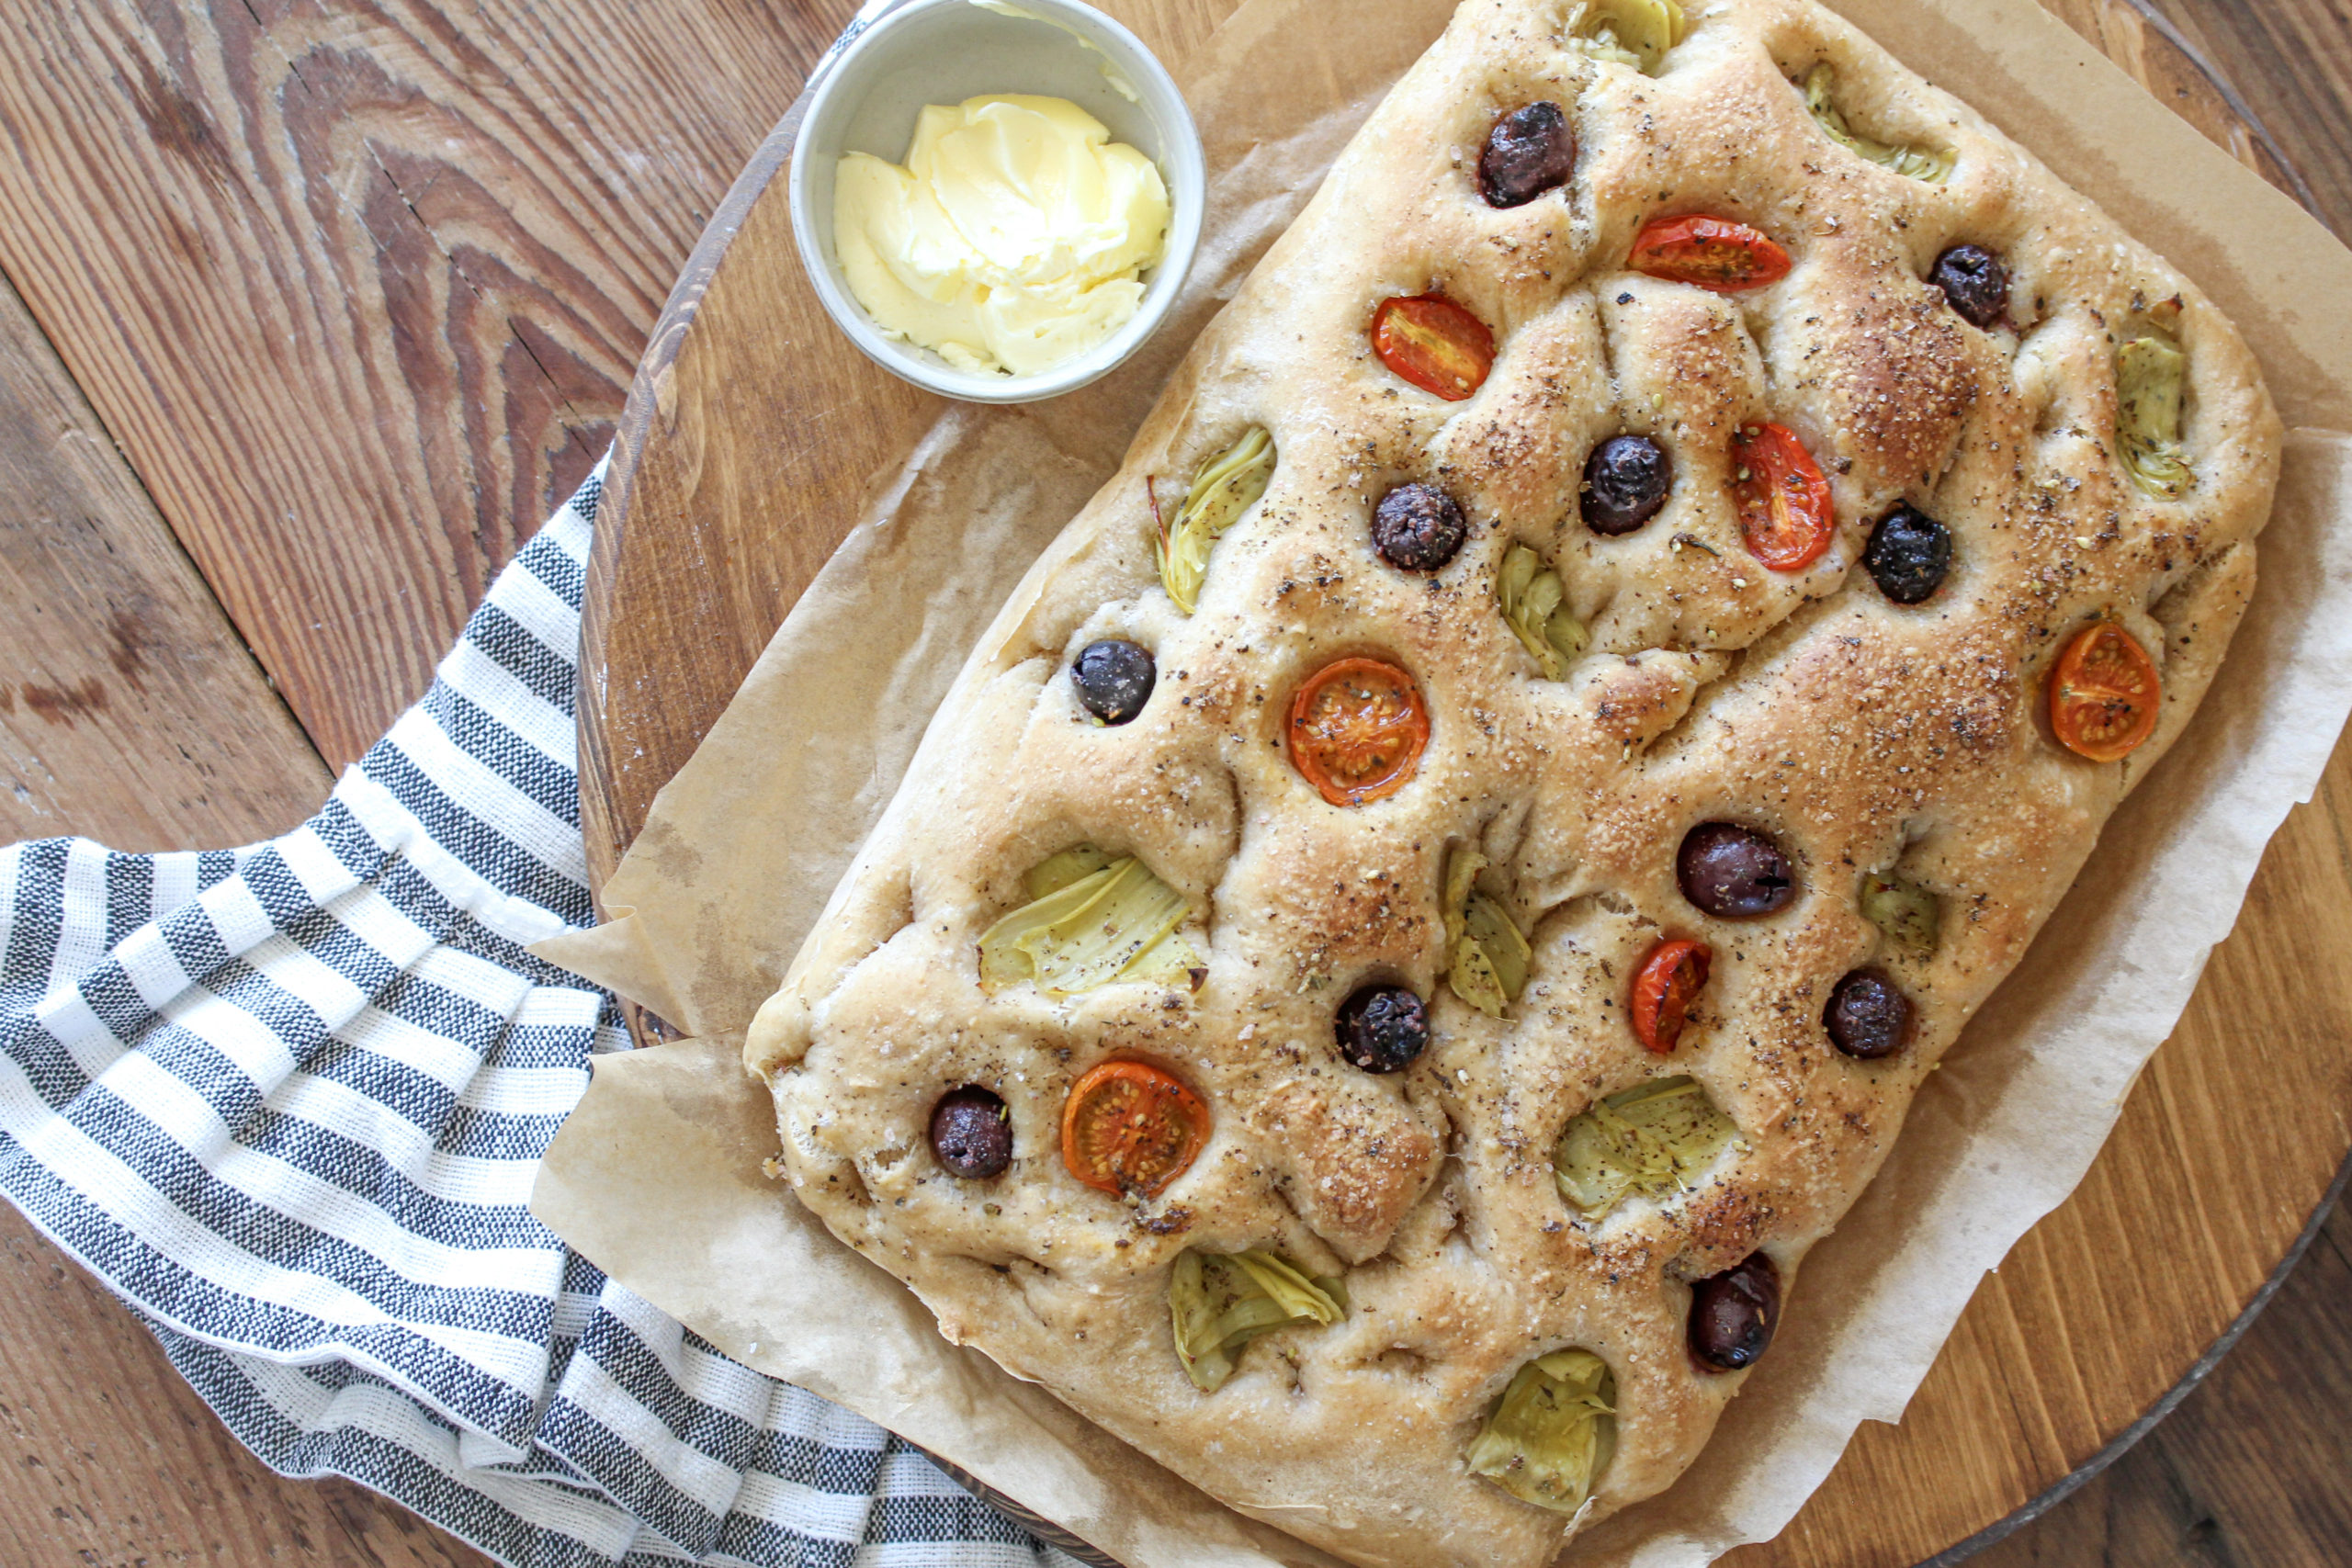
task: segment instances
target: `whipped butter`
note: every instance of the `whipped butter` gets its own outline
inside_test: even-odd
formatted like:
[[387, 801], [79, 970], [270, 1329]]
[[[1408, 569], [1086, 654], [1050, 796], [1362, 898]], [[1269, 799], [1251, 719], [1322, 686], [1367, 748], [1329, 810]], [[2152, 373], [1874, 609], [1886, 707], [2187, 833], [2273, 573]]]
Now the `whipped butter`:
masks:
[[1069, 100], [1041, 96], [989, 95], [922, 110], [903, 166], [854, 152], [840, 160], [835, 183], [834, 244], [851, 292], [884, 333], [933, 350], [959, 370], [1022, 375], [1047, 369], [1100, 343], [1134, 317], [1145, 290], [1138, 275], [1162, 258], [1171, 209], [1165, 184], [1152, 162], [1131, 145], [1112, 142], [1106, 127]]

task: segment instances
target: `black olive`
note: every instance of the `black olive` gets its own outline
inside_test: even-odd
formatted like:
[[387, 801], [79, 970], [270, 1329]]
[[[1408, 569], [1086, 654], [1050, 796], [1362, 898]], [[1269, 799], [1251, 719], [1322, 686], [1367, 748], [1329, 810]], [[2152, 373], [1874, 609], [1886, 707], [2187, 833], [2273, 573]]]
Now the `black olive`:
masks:
[[1393, 986], [1367, 986], [1353, 992], [1339, 1009], [1335, 1022], [1339, 1046], [1351, 1064], [1367, 1072], [1382, 1074], [1401, 1070], [1417, 1058], [1429, 1043], [1428, 1011], [1422, 1000], [1410, 990]]
[[1521, 205], [1566, 182], [1573, 170], [1577, 149], [1574, 133], [1560, 105], [1540, 100], [1497, 118], [1478, 163], [1481, 195], [1491, 207], [1510, 208]]
[[1911, 1003], [1889, 976], [1872, 967], [1849, 972], [1835, 986], [1822, 1019], [1833, 1044], [1847, 1055], [1865, 1060], [1882, 1059], [1902, 1050], [1910, 1038], [1913, 1011]]
[[1678, 857], [1678, 875], [1683, 895], [1703, 912], [1722, 918], [1743, 919], [1770, 914], [1789, 904], [1797, 890], [1789, 859], [1773, 840], [1759, 831], [1719, 820], [1698, 825], [1684, 837]]
[[1724, 1272], [1694, 1282], [1688, 1330], [1689, 1344], [1692, 1354], [1707, 1370], [1734, 1372], [1751, 1366], [1767, 1351], [1776, 1329], [1781, 1303], [1781, 1279], [1771, 1258], [1759, 1250]]
[[1002, 1099], [980, 1086], [967, 1085], [950, 1091], [933, 1105], [929, 1125], [929, 1139], [937, 1160], [953, 1176], [973, 1179], [991, 1179], [1008, 1168], [1012, 1155], [1012, 1134]]
[[1091, 714], [1106, 725], [1123, 725], [1134, 719], [1144, 708], [1155, 686], [1157, 667], [1152, 653], [1134, 643], [1116, 638], [1093, 641], [1080, 652], [1071, 668], [1073, 683], [1080, 700]]
[[1928, 279], [1943, 291], [1953, 310], [1974, 326], [1987, 330], [2003, 318], [2007, 310], [2010, 283], [2008, 270], [1997, 255], [1974, 244], [1962, 244], [1945, 250], [1938, 258]]
[[1951, 567], [1953, 550], [1951, 532], [1942, 523], [1909, 506], [1900, 505], [1876, 524], [1863, 554], [1864, 566], [1885, 596], [1895, 603], [1907, 605], [1920, 604], [1938, 592]]
[[1390, 563], [1405, 570], [1433, 571], [1446, 564], [1458, 552], [1467, 536], [1467, 523], [1460, 505], [1442, 489], [1419, 482], [1408, 482], [1389, 491], [1377, 504], [1372, 522], [1372, 536], [1378, 553]]
[[1631, 533], [1648, 522], [1664, 505], [1672, 485], [1671, 462], [1663, 449], [1646, 435], [1621, 434], [1606, 441], [1593, 450], [1586, 464], [1581, 490], [1581, 509], [1585, 523], [1596, 533], [1611, 536]]

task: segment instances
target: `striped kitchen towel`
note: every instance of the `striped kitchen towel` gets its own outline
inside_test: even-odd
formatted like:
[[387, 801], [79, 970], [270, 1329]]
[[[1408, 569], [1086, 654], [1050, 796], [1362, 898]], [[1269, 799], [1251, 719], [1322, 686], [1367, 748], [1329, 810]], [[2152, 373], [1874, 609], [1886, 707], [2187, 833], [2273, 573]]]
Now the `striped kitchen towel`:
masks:
[[1072, 1565], [872, 1423], [732, 1362], [605, 1278], [526, 1213], [538, 1156], [587, 1084], [591, 1055], [626, 1046], [611, 997], [526, 953], [525, 944], [593, 919], [578, 815], [573, 718], [580, 608], [601, 469], [501, 575], [424, 698], [340, 782], [319, 815], [285, 837], [241, 850], [135, 856], [77, 840], [38, 840], [0, 852], [0, 1191], [149, 1322], [173, 1361], [241, 1440], [281, 1474], [345, 1476], [390, 1496], [515, 1568], [660, 1563]]

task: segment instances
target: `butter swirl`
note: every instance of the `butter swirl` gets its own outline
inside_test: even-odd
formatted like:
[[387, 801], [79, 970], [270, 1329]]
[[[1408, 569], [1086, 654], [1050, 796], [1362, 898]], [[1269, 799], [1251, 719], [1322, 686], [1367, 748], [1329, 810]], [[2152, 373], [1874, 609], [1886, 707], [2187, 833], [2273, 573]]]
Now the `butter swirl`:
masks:
[[1139, 275], [1163, 255], [1171, 207], [1158, 167], [1072, 102], [1046, 96], [989, 95], [922, 109], [903, 166], [855, 152], [840, 160], [835, 186], [835, 244], [846, 281], [860, 304], [886, 335], [933, 350], [959, 370], [1022, 375], [1048, 369], [1102, 342], [1135, 316], [1145, 289]]

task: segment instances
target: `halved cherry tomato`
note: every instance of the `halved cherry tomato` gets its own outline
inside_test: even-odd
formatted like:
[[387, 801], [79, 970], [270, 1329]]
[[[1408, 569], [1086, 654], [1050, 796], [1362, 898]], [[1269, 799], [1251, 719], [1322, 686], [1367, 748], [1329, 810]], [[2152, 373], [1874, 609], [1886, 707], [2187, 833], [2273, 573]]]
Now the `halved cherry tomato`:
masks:
[[1446, 400], [1463, 400], [1473, 395], [1489, 374], [1496, 353], [1491, 332], [1476, 316], [1440, 293], [1411, 297], [1391, 297], [1377, 307], [1371, 336], [1375, 352], [1390, 371]]
[[1106, 1192], [1156, 1195], [1195, 1160], [1205, 1142], [1211, 1122], [1207, 1106], [1189, 1086], [1161, 1068], [1138, 1061], [1113, 1060], [1099, 1064], [1080, 1077], [1066, 1100], [1061, 1124], [1062, 1153], [1067, 1168], [1080, 1182]]
[[1713, 953], [1705, 943], [1678, 939], [1661, 942], [1649, 953], [1635, 975], [1632, 995], [1632, 1023], [1639, 1043], [1652, 1054], [1666, 1055], [1674, 1049], [1686, 1022], [1690, 1005], [1707, 981]]
[[1633, 269], [1667, 281], [1687, 283], [1719, 293], [1732, 293], [1766, 286], [1786, 276], [1792, 265], [1787, 251], [1759, 231], [1737, 221], [1701, 216], [1652, 220], [1635, 239], [1628, 264]]
[[1316, 673], [1299, 688], [1290, 707], [1287, 747], [1295, 767], [1331, 805], [1355, 807], [1392, 795], [1412, 778], [1430, 735], [1430, 723], [1420, 693], [1409, 674], [1393, 664], [1358, 656], [1338, 660]]
[[2077, 633], [2060, 655], [2049, 686], [2049, 714], [2053, 731], [2064, 745], [2087, 760], [2101, 762], [2120, 760], [2145, 741], [2154, 730], [2159, 715], [2161, 690], [2159, 674], [2145, 649], [2119, 625], [2103, 619]]
[[1826, 549], [1835, 530], [1829, 486], [1823, 473], [1797, 437], [1785, 427], [1769, 423], [1742, 429], [1735, 436], [1732, 457], [1737, 469], [1734, 489], [1740, 532], [1750, 553], [1768, 569], [1792, 572], [1811, 563]]

